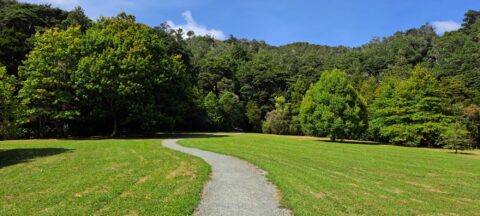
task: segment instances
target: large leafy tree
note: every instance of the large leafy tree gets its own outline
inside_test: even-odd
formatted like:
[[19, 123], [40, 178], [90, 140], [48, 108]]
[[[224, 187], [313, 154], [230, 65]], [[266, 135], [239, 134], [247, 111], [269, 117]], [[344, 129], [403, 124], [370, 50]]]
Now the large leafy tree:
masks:
[[387, 141], [397, 144], [412, 146], [430, 146], [437, 145], [439, 137], [452, 121], [452, 114], [447, 102], [446, 94], [437, 81], [430, 70], [422, 67], [417, 67], [413, 70], [412, 75], [409, 79], [400, 81], [394, 80], [387, 82], [381, 87], [381, 91], [378, 98], [373, 102], [371, 110], [372, 116], [370, 123], [374, 129], [378, 131], [380, 137]]
[[[78, 89], [77, 93], [79, 98], [86, 102], [91, 111], [90, 116], [110, 121], [112, 125], [112, 135], [116, 135], [119, 127], [128, 124], [140, 125], [144, 129], [155, 129], [152, 127], [162, 125], [166, 120], [171, 127], [178, 120], [177, 116], [184, 115], [185, 108], [182, 104], [183, 95], [187, 93], [187, 85], [185, 67], [179, 55], [168, 55], [165, 45], [154, 30], [145, 25], [136, 23], [134, 17], [122, 13], [113, 18], [102, 18], [86, 32], [82, 52], [86, 55], [80, 60], [75, 82]], [[179, 97], [172, 97], [175, 93]]]
[[28, 120], [27, 122], [38, 125], [40, 135], [44, 135], [49, 128], [54, 128], [59, 133], [65, 132], [68, 120], [73, 120], [79, 117], [79, 113], [75, 97], [75, 92], [73, 87], [74, 81], [73, 75], [77, 68], [77, 64], [80, 57], [80, 51], [82, 35], [79, 27], [71, 27], [64, 31], [60, 30], [56, 28], [48, 30], [41, 34], [37, 33], [36, 38], [35, 47], [24, 62], [25, 65], [21, 67], [19, 73], [22, 86], [18, 95], [22, 103], [26, 108], [24, 112]]
[[308, 135], [321, 136], [329, 136], [332, 140], [350, 138], [358, 138], [367, 126], [366, 112], [366, 108], [364, 103], [357, 91], [352, 86], [345, 72], [338, 70], [332, 70], [323, 72], [319, 81], [308, 90], [302, 102], [300, 110], [300, 119], [303, 132]]

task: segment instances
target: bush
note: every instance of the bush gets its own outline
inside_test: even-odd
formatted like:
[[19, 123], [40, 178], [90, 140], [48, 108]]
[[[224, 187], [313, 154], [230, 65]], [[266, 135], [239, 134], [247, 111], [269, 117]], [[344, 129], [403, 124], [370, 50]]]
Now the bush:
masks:
[[265, 121], [262, 126], [262, 129], [264, 133], [280, 134], [289, 134], [290, 130], [290, 118], [289, 105], [291, 104], [288, 104], [283, 96], [279, 96], [274, 98], [276, 103], [275, 105], [276, 109], [267, 113]]
[[288, 134], [289, 132], [289, 121], [288, 116], [284, 113], [283, 113], [278, 110], [274, 110], [272, 111], [267, 113], [265, 122], [263, 124], [262, 128], [264, 133], [279, 134]]

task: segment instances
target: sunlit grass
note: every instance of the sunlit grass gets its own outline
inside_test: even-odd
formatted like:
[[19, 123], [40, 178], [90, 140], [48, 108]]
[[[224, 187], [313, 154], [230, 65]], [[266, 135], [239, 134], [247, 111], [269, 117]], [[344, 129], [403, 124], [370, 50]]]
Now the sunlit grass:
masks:
[[4, 141], [0, 142], [0, 215], [189, 215], [195, 208], [199, 201], [204, 182], [208, 179], [209, 168], [207, 164], [201, 160], [190, 156], [163, 148], [159, 139], [113, 139], [111, 140], [34, 140]]
[[233, 155], [251, 162], [268, 172], [268, 178], [281, 189], [283, 205], [293, 210], [296, 215], [462, 215], [478, 215], [480, 211], [480, 160], [478, 160], [478, 151], [473, 151], [468, 154], [452, 154], [451, 151], [381, 145], [337, 143], [327, 142], [310, 137], [279, 136], [256, 134], [245, 134], [230, 137], [181, 140], [182, 145]]

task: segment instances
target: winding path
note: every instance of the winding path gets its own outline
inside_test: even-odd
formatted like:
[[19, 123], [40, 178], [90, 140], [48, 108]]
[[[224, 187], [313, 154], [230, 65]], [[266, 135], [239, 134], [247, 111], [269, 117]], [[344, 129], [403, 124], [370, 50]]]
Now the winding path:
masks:
[[201, 150], [181, 146], [176, 143], [179, 139], [169, 139], [162, 142], [165, 147], [179, 151], [202, 158], [212, 167], [211, 179], [205, 186], [203, 190], [203, 196], [200, 204], [193, 215], [200, 216], [225, 216], [258, 215], [265, 216], [269, 215], [278, 216], [290, 216], [288, 210], [280, 208], [275, 187], [269, 183], [264, 175], [265, 172], [242, 160], [233, 157]]

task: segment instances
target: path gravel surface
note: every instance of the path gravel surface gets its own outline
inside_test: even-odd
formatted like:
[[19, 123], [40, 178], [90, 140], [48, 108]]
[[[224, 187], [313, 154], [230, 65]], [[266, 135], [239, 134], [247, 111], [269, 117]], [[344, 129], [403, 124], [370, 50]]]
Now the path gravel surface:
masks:
[[200, 204], [193, 215], [200, 216], [244, 216], [257, 215], [266, 216], [270, 215], [275, 216], [289, 216], [290, 214], [288, 210], [280, 208], [276, 188], [265, 178], [265, 172], [245, 161], [233, 157], [220, 154], [181, 146], [176, 143], [179, 139], [170, 139], [164, 141], [163, 145], [168, 148], [199, 157], [209, 163], [212, 168], [211, 180], [205, 186], [203, 190], [203, 196]]

